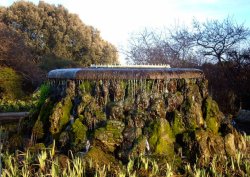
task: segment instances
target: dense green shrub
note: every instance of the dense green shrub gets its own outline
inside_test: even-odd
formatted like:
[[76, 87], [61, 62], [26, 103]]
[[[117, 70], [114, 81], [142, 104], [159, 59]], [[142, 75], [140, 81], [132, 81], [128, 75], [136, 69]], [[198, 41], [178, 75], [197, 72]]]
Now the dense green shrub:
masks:
[[19, 75], [12, 69], [8, 67], [0, 67], [0, 98], [3, 99], [19, 99], [24, 95], [22, 91], [22, 77]]
[[50, 92], [50, 86], [47, 84], [42, 84], [39, 89], [30, 96], [22, 100], [16, 99], [17, 100], [7, 99], [0, 99], [0, 112], [14, 112], [25, 111], [29, 111], [36, 110], [36, 108], [40, 107], [44, 103]]

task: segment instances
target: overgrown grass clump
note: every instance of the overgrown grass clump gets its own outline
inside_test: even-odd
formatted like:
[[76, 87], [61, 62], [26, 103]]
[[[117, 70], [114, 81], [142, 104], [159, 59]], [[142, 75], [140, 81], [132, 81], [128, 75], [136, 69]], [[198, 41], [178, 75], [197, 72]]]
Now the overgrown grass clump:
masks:
[[[152, 160], [150, 156], [144, 155], [140, 155], [139, 157], [132, 159], [125, 165], [121, 165], [121, 169], [114, 168], [110, 165], [106, 166], [101, 166], [97, 164], [91, 159], [85, 159], [83, 154], [77, 154], [73, 155], [70, 151], [68, 156], [56, 153], [55, 144], [54, 142], [51, 148], [33, 149], [29, 149], [25, 152], [17, 151], [11, 154], [5, 151], [0, 155], [1, 161], [0, 165], [2, 177], [13, 177], [46, 176], [59, 177], [57, 176], [68, 177], [74, 177], [78, 176], [87, 177], [104, 177], [108, 176], [127, 177], [152, 176], [150, 177], [163, 176], [169, 177], [174, 176], [183, 176], [206, 177], [215, 176], [219, 177], [226, 176], [250, 176], [250, 156], [248, 152], [244, 154], [240, 152], [236, 153], [235, 156], [230, 157], [224, 156], [214, 156], [211, 160], [208, 166], [201, 166], [197, 163], [193, 164], [188, 163], [183, 160], [181, 165], [177, 167], [174, 162], [167, 162], [164, 164], [159, 164], [156, 160]], [[249, 146], [249, 137], [245, 136], [245, 139]]]

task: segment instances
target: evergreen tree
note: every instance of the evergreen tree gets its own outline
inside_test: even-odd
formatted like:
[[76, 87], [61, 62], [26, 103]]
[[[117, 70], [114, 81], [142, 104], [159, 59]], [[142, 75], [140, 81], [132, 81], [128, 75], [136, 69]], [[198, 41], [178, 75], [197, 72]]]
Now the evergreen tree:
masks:
[[114, 46], [101, 38], [99, 31], [91, 26], [88, 26], [83, 23], [77, 15], [69, 13], [67, 9], [60, 5], [58, 6], [48, 4], [42, 1], [39, 2], [38, 6], [30, 2], [23, 1], [19, 1], [4, 10], [1, 10], [0, 17], [4, 23], [24, 36], [26, 44], [34, 50], [41, 62], [44, 57], [48, 55], [76, 62], [81, 66], [87, 66], [91, 64], [117, 63], [117, 51]]

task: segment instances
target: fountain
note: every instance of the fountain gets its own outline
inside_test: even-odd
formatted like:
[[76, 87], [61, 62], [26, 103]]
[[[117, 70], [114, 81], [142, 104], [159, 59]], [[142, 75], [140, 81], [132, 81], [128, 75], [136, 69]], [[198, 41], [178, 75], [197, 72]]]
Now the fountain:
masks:
[[216, 154], [233, 155], [237, 150], [246, 148], [241, 136], [230, 124], [226, 122], [215, 101], [209, 96], [207, 88], [207, 82], [202, 71], [197, 69], [184, 68], [171, 68], [167, 65], [157, 66], [139, 66], [141, 65], [128, 66], [110, 65], [112, 66], [93, 65], [88, 68], [62, 69], [53, 70], [48, 73], [48, 82], [51, 87], [51, 93], [39, 111], [37, 120], [32, 130], [32, 134], [36, 137], [36, 143], [43, 143], [48, 146], [55, 139], [59, 151], [65, 153], [69, 150], [76, 152], [86, 151], [85, 158], [91, 158], [105, 164], [108, 158], [111, 162], [121, 161], [125, 163], [129, 159], [143, 154], [147, 154], [151, 156], [167, 159], [180, 158], [177, 153], [181, 150], [181, 154], [191, 161], [198, 156], [201, 163], [205, 163], [207, 159]]

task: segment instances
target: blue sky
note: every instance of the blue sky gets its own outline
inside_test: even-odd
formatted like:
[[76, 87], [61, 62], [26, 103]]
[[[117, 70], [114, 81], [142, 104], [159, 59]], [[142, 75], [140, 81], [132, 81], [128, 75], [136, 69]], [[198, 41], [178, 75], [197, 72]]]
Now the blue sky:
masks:
[[[72, 13], [77, 13], [84, 23], [88, 25], [92, 25], [100, 31], [103, 38], [113, 44], [118, 48], [125, 46], [130, 34], [134, 32], [139, 31], [146, 27], [158, 28], [162, 29], [165, 27], [170, 27], [176, 24], [182, 24], [189, 25], [194, 17], [195, 18], [202, 22], [208, 19], [223, 19], [228, 16], [232, 16], [238, 24], [245, 23], [245, 26], [250, 27], [250, 4], [249, 0], [43, 0], [46, 2], [52, 4], [61, 4], [65, 7]], [[15, 0], [0, 0], [0, 6], [10, 6]], [[37, 4], [40, 0], [29, 0]]]

